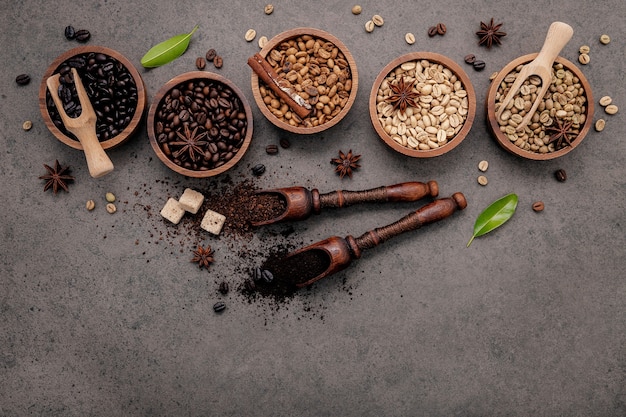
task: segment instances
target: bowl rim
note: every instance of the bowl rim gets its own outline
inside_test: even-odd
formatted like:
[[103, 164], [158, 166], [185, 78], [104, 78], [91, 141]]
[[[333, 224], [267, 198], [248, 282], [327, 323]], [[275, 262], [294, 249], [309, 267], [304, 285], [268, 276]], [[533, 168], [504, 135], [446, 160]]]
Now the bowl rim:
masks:
[[303, 134], [313, 134], [326, 130], [340, 122], [349, 112], [356, 98], [358, 89], [358, 72], [356, 62], [346, 45], [335, 36], [328, 32], [319, 29], [308, 27], [298, 27], [280, 33], [271, 38], [263, 48], [258, 53], [264, 58], [276, 46], [283, 42], [296, 37], [304, 35], [309, 35], [322, 38], [333, 43], [345, 56], [351, 71], [352, 88], [345, 107], [331, 120], [320, 125], [312, 127], [293, 126], [280, 120], [269, 111], [262, 98], [259, 91], [259, 79], [257, 74], [253, 70], [251, 74], [251, 85], [253, 96], [258, 107], [265, 117], [278, 128], [294, 133]]
[[114, 58], [120, 62], [128, 69], [136, 84], [138, 97], [136, 110], [131, 121], [124, 130], [114, 137], [100, 143], [103, 149], [110, 149], [119, 146], [131, 137], [139, 128], [147, 106], [147, 93], [144, 81], [137, 69], [126, 57], [119, 52], [107, 47], [96, 45], [85, 45], [73, 48], [63, 53], [53, 60], [44, 73], [39, 89], [39, 104], [40, 112], [47, 127], [56, 138], [67, 145], [75, 149], [83, 150], [82, 144], [78, 141], [68, 136], [56, 127], [52, 120], [48, 111], [46, 100], [47, 87], [46, 81], [63, 62], [77, 55], [94, 52], [95, 53], [103, 53]]
[[487, 124], [492, 135], [502, 148], [511, 153], [530, 160], [551, 160], [567, 154], [576, 148], [586, 136], [593, 124], [594, 105], [591, 87], [583, 73], [575, 64], [560, 56], [556, 58], [555, 62], [563, 65], [569, 70], [573, 72], [575, 76], [579, 78], [581, 84], [585, 91], [585, 95], [587, 99], [586, 105], [587, 109], [585, 113], [586, 119], [580, 131], [572, 145], [564, 147], [557, 151], [543, 154], [527, 151], [520, 148], [513, 143], [499, 131], [499, 125], [495, 117], [495, 97], [500, 84], [508, 74], [514, 70], [517, 66], [532, 61], [539, 53], [532, 53], [517, 58], [510, 62], [498, 72], [498, 74], [491, 82], [489, 87], [485, 104]]
[[[148, 112], [147, 125], [147, 130], [150, 143], [157, 157], [168, 167], [172, 170], [188, 177], [199, 178], [204, 178], [218, 175], [228, 170], [238, 163], [247, 151], [251, 142], [253, 134], [253, 117], [251, 109], [247, 100], [241, 89], [230, 80], [218, 74], [207, 71], [190, 71], [185, 73], [177, 75], [164, 84], [155, 95]], [[246, 134], [244, 141], [240, 149], [228, 162], [221, 166], [210, 170], [198, 171], [188, 169], [176, 164], [164, 154], [160, 147], [156, 138], [155, 125], [155, 116], [158, 108], [167, 93], [174, 87], [184, 82], [201, 79], [220, 82], [231, 88], [242, 102], [246, 116], [247, 125]]]
[[[472, 127], [476, 112], [476, 94], [470, 79], [461, 66], [448, 57], [437, 53], [424, 51], [406, 53], [394, 59], [382, 68], [375, 80], [373, 84], [369, 99], [369, 111], [371, 123], [381, 140], [391, 148], [400, 153], [411, 157], [422, 158], [428, 158], [442, 155], [456, 148], [467, 136]], [[450, 142], [439, 148], [428, 150], [417, 150], [402, 146], [396, 142], [384, 130], [378, 119], [376, 104], [377, 92], [385, 77], [394, 69], [404, 63], [409, 61], [422, 59], [439, 64], [440, 64], [452, 71], [462, 83], [467, 94], [468, 102], [468, 112], [465, 120], [463, 126]]]

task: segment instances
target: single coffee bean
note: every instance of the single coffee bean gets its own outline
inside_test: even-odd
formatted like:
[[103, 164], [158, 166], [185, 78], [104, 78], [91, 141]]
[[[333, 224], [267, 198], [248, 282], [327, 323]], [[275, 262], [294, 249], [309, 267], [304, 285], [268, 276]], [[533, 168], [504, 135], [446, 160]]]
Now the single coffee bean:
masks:
[[272, 273], [268, 270], [263, 270], [262, 273], [262, 277], [263, 281], [267, 283], [271, 283], [273, 281], [274, 277]]
[[384, 19], [379, 15], [374, 15], [371, 20], [375, 25], [379, 27], [383, 26], [384, 23]]
[[244, 37], [247, 42], [251, 42], [256, 36], [256, 31], [253, 29], [248, 29], [244, 36]]
[[595, 130], [599, 132], [605, 129], [606, 121], [603, 119], [598, 119], [595, 124]]
[[65, 27], [64, 33], [65, 37], [69, 40], [73, 40], [75, 37], [76, 36], [76, 32], [73, 26], [69, 25]]
[[280, 146], [284, 149], [285, 149], [289, 148], [291, 144], [289, 140], [286, 138], [281, 138], [279, 141]]
[[488, 184], [488, 179], [486, 178], [487, 177], [482, 175], [478, 177], [477, 180], [480, 185], [485, 186]]
[[437, 28], [436, 26], [432, 26], [428, 28], [428, 32], [427, 32], [429, 37], [433, 37], [437, 35], [438, 33]]
[[405, 41], [410, 45], [414, 44], [416, 39], [415, 38], [414, 34], [409, 32], [405, 34]]
[[214, 304], [213, 307], [214, 312], [219, 313], [225, 310], [226, 306], [224, 302], [220, 301]]
[[252, 274], [252, 278], [254, 282], [259, 282], [262, 278], [262, 274], [263, 272], [261, 268], [259, 267], [258, 267], [254, 269]]
[[266, 169], [265, 165], [261, 164], [257, 164], [252, 168], [252, 172], [255, 176], [259, 176], [263, 174], [264, 173]]
[[25, 121], [24, 121], [22, 126], [23, 130], [28, 131], [33, 127], [33, 125], [32, 121], [28, 120], [27, 120]]
[[264, 8], [264, 12], [267, 16], [268, 15], [272, 14], [274, 10], [274, 6], [271, 4], [267, 4]]
[[266, 36], [261, 36], [258, 40], [258, 45], [261, 49], [265, 47], [269, 40], [268, 39]]
[[227, 282], [226, 281], [222, 281], [219, 285], [218, 291], [222, 294], [225, 295], [229, 292], [229, 286]]
[[375, 26], [374, 22], [372, 20], [368, 20], [365, 24], [365, 28], [366, 32], [370, 33], [374, 31]]
[[354, 5], [351, 10], [354, 15], [359, 15], [362, 11], [362, 6], [358, 5]]
[[609, 44], [611, 40], [609, 35], [605, 34], [604, 34], [600, 36], [600, 42], [605, 45]]
[[555, 178], [560, 182], [565, 182], [567, 179], [566, 171], [562, 169], [558, 169], [560, 170], [555, 171]]
[[266, 149], [266, 153], [270, 155], [275, 155], [277, 154], [279, 150], [277, 145], [271, 144], [272, 145], [267, 145], [265, 151]]
[[602, 96], [604, 97], [600, 98], [599, 103], [601, 106], [605, 107], [611, 104], [612, 102], [612, 98], [609, 96]]
[[86, 42], [90, 39], [91, 35], [89, 31], [85, 29], [82, 29], [75, 32], [75, 39], [80, 42]]
[[216, 50], [212, 48], [207, 51], [205, 56], [207, 61], [212, 62], [217, 55]]
[[618, 108], [617, 105], [613, 104], [611, 104], [605, 107], [605, 112], [610, 115], [613, 115], [617, 113], [618, 112]]
[[473, 54], [469, 54], [464, 57], [465, 64], [466, 63], [472, 65], [476, 60], [476, 56]]
[[216, 55], [213, 61], [214, 66], [218, 69], [222, 67], [223, 65], [223, 60], [221, 56], [217, 55]]
[[487, 171], [488, 167], [488, 161], [484, 160], [481, 160], [478, 165], [478, 169], [482, 172], [483, 172]]
[[539, 201], [532, 203], [532, 208], [535, 212], [539, 212], [544, 210], [544, 203], [540, 201]]
[[582, 54], [584, 53], [587, 54], [590, 52], [590, 47], [587, 45], [581, 45], [579, 49], [579, 53]]
[[477, 71], [481, 71], [485, 69], [486, 65], [487, 64], [483, 61], [481, 60], [477, 60], [473, 62], [473, 68]]
[[204, 70], [206, 66], [206, 60], [202, 57], [198, 57], [196, 60], [195, 65], [196, 63], [196, 68], [199, 70]]
[[438, 23], [436, 26], [437, 30], [437, 34], [440, 35], [445, 35], [445, 34], [447, 30], [446, 25], [442, 23]]
[[31, 79], [29, 75], [27, 74], [21, 74], [17, 76], [15, 80], [18, 85], [27, 85], [30, 81]]
[[578, 59], [581, 64], [585, 65], [589, 63], [590, 61], [590, 57], [588, 54], [584, 54], [584, 53], [579, 55], [579, 59]]

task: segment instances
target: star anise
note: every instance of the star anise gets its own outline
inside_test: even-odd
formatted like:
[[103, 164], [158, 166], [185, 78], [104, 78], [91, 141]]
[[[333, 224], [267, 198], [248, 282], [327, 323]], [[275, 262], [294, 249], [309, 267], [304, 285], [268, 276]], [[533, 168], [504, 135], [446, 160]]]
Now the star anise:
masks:
[[492, 17], [489, 24], [487, 24], [481, 21], [480, 24], [481, 28], [482, 29], [475, 33], [480, 37], [479, 45], [486, 45], [487, 48], [491, 48], [493, 44], [501, 45], [501, 38], [506, 36], [506, 32], [500, 30], [503, 24], [503, 23], [498, 24], [494, 24], [494, 20]]
[[207, 135], [207, 131], [197, 134], [199, 127], [195, 127], [192, 132], [187, 124], [184, 125], [184, 134], [179, 131], [175, 131], [180, 141], [173, 142], [169, 145], [176, 146], [180, 146], [182, 147], [171, 154], [176, 158], [180, 158], [186, 154], [193, 162], [197, 161], [200, 156], [204, 154], [203, 146], [207, 145], [207, 141], [203, 140]]
[[548, 144], [556, 142], [556, 149], [560, 149], [560, 148], [565, 146], [564, 141], [567, 145], [571, 146], [571, 141], [576, 137], [577, 133], [571, 129], [573, 122], [564, 122], [559, 119], [555, 119], [555, 120], [550, 126], [546, 128], [546, 132], [550, 134], [550, 136], [548, 140]]
[[199, 263], [199, 268], [205, 267], [207, 269], [214, 260], [213, 256], [214, 252], [209, 245], [204, 249], [202, 246], [198, 246], [197, 250], [193, 251], [194, 256], [191, 262]]
[[419, 92], [413, 90], [416, 80], [407, 83], [403, 77], [394, 84], [388, 84], [393, 93], [385, 100], [389, 103], [393, 105], [394, 110], [399, 108], [400, 112], [404, 114], [408, 106], [415, 107], [419, 107], [419, 105], [416, 101], [420, 96]]
[[331, 163], [337, 165], [335, 171], [342, 178], [346, 175], [352, 179], [353, 170], [360, 168], [360, 165], [357, 163], [361, 157], [361, 155], [354, 155], [351, 150], [346, 154], [339, 150], [339, 157], [331, 159]]
[[56, 159], [54, 168], [46, 164], [44, 164], [45, 169], [47, 170], [47, 174], [40, 176], [39, 175], [39, 179], [43, 179], [47, 181], [44, 187], [44, 192], [51, 188], [52, 188], [54, 195], [58, 192], [59, 188], [61, 188], [67, 192], [69, 192], [67, 184], [75, 179], [73, 176], [69, 175], [70, 170], [70, 166], [62, 167]]

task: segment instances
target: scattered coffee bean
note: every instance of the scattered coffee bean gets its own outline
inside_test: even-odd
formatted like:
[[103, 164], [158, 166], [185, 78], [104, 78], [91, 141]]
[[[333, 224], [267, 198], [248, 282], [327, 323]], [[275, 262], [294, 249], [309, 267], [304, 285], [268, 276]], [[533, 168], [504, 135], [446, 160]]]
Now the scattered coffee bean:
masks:
[[482, 172], [488, 171], [487, 170], [489, 165], [488, 161], [484, 160], [481, 160], [478, 165], [478, 169]]
[[605, 107], [605, 112], [610, 115], [613, 115], [617, 113], [618, 112], [618, 108], [615, 104], [611, 104]]
[[492, 81], [498, 76], [498, 72], [494, 72], [490, 75], [489, 80]]
[[266, 45], [268, 42], [268, 38], [265, 36], [261, 36], [258, 41], [258, 45], [261, 49], [266, 46]]
[[86, 203], [86, 208], [88, 211], [92, 211], [95, 207], [95, 201], [93, 200], [88, 200]]
[[87, 30], [86, 29], [82, 29], [75, 32], [75, 39], [78, 41], [83, 43], [88, 41], [91, 37], [91, 33]]
[[279, 150], [277, 145], [271, 144], [266, 146], [266, 153], [270, 155], [275, 155], [277, 154]]
[[209, 49], [206, 53], [205, 57], [208, 62], [213, 62], [214, 58], [218, 55], [217, 54], [215, 49]]
[[379, 27], [383, 26], [384, 22], [383, 18], [379, 15], [377, 14], [372, 17], [372, 21], [375, 25]]
[[271, 4], [267, 4], [264, 8], [264, 12], [267, 16], [268, 15], [272, 14], [274, 10], [274, 6]]
[[555, 172], [555, 178], [560, 182], [564, 182], [567, 180], [567, 176], [565, 170], [561, 169], [560, 169], [556, 171]]
[[365, 24], [365, 28], [366, 32], [370, 33], [374, 31], [375, 26], [374, 22], [372, 20], [368, 20]]
[[291, 145], [290, 141], [286, 138], [281, 138], [279, 141], [280, 146], [284, 149], [286, 149], [290, 147]]
[[477, 180], [480, 185], [485, 186], [488, 184], [488, 180], [485, 175], [484, 177], [482, 175], [478, 177]]
[[108, 203], [106, 206], [106, 211], [110, 214], [112, 214], [116, 212], [117, 210], [116, 206], [112, 203]]
[[600, 98], [599, 103], [601, 106], [605, 107], [611, 104], [612, 102], [612, 98], [609, 96], [602, 96], [604, 97]]
[[582, 45], [581, 47], [580, 45], [579, 52], [581, 54], [588, 54], [590, 51], [590, 47], [587, 45]]
[[605, 45], [609, 44], [611, 40], [609, 35], [605, 34], [604, 34], [600, 36], [600, 42]]
[[244, 37], [247, 42], [251, 42], [256, 36], [256, 31], [253, 29], [248, 29]]
[[213, 306], [213, 308], [214, 312], [219, 313], [225, 310], [226, 306], [224, 302], [222, 301], [217, 301]]
[[76, 34], [76, 32], [73, 26], [69, 25], [67, 26], [66, 26], [64, 31], [64, 35], [68, 40], [72, 40], [75, 38]]
[[226, 281], [222, 281], [219, 285], [218, 290], [222, 295], [226, 295], [229, 291], [229, 286], [227, 282]]
[[604, 130], [606, 123], [607, 122], [603, 119], [598, 119], [595, 124], [595, 130], [599, 132]]
[[28, 120], [22, 123], [24, 124], [22, 126], [23, 130], [28, 131], [32, 128], [33, 124], [32, 121]]
[[218, 69], [222, 67], [223, 65], [223, 60], [221, 56], [217, 55], [216, 55], [213, 61], [214, 66]]
[[266, 169], [265, 165], [261, 164], [256, 164], [252, 169], [252, 173], [256, 176], [260, 176], [264, 173]]
[[578, 59], [581, 64], [585, 65], [589, 63], [590, 61], [590, 57], [588, 54], [584, 54], [584, 53], [579, 55], [579, 59]]
[[258, 267], [254, 269], [252, 274], [252, 278], [254, 282], [259, 282], [262, 278], [262, 269], [259, 267]]
[[262, 273], [262, 278], [265, 283], [270, 283], [273, 281], [274, 277], [272, 273], [268, 270], [263, 270]]
[[21, 74], [17, 76], [15, 80], [18, 85], [27, 85], [30, 81], [31, 79], [29, 75], [27, 74]]
[[437, 30], [437, 34], [443, 36], [447, 32], [447, 28], [446, 28], [445, 24], [441, 23], [438, 23], [436, 26]]
[[479, 71], [485, 70], [486, 64], [484, 61], [480, 60], [475, 60], [477, 61], [474, 61], [472, 65], [473, 65], [474, 70]]
[[109, 192], [108, 191], [105, 195], [105, 198], [107, 202], [112, 203], [116, 201], [116, 197], [113, 193]]
[[200, 70], [204, 70], [206, 66], [206, 62], [205, 58], [201, 57], [198, 57], [196, 60], [195, 64], [197, 69]]
[[464, 57], [465, 64], [466, 63], [472, 65], [476, 60], [476, 56], [473, 54], [469, 54]]
[[437, 35], [438, 34], [437, 27], [435, 26], [431, 26], [430, 28], [429, 26], [428, 33], [427, 31], [429, 37], [433, 37]]
[[409, 32], [405, 34], [405, 41], [410, 45], [414, 44], [416, 40], [414, 34]]
[[354, 5], [351, 10], [354, 15], [359, 15], [362, 11], [362, 7], [359, 5]]
[[544, 203], [540, 201], [539, 201], [532, 203], [532, 209], [536, 212], [540, 212], [544, 210]]

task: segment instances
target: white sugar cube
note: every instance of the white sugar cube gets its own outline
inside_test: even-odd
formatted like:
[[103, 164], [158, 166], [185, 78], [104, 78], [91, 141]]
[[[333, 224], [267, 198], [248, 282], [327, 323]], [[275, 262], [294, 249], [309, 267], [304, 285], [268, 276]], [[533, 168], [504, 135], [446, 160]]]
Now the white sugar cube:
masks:
[[185, 211], [178, 201], [173, 198], [169, 198], [165, 205], [159, 213], [166, 219], [175, 224], [179, 223], [185, 213]]
[[226, 218], [225, 216], [219, 213], [215, 212], [211, 210], [207, 210], [205, 214], [201, 223], [201, 228], [215, 235], [219, 235], [225, 222]]
[[204, 201], [204, 197], [201, 193], [187, 187], [179, 200], [179, 203], [184, 210], [193, 214], [196, 214], [202, 205]]

